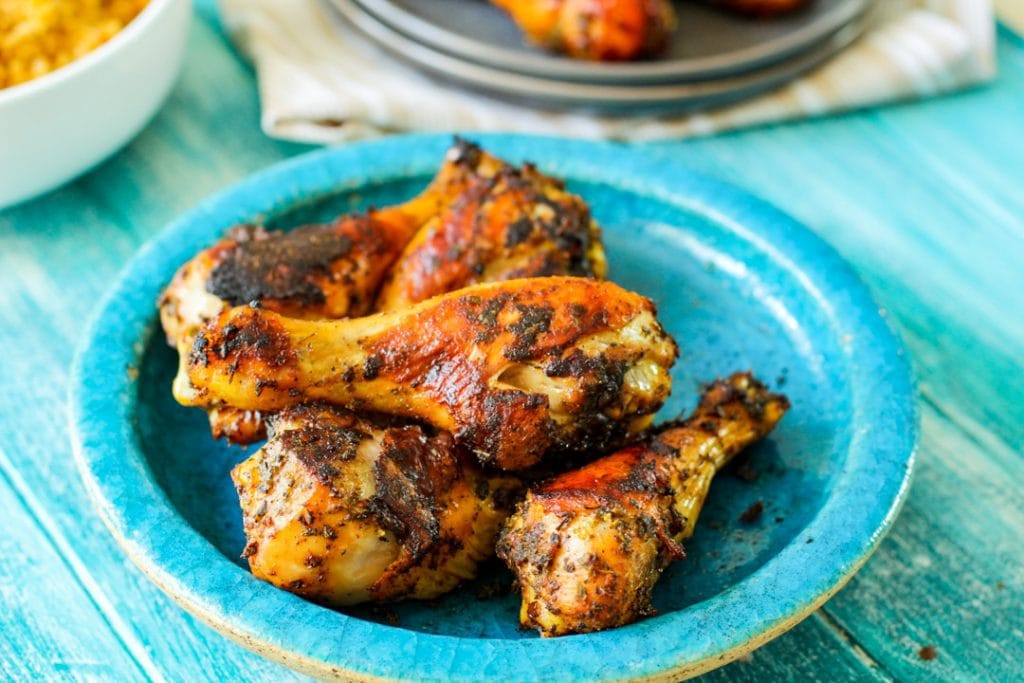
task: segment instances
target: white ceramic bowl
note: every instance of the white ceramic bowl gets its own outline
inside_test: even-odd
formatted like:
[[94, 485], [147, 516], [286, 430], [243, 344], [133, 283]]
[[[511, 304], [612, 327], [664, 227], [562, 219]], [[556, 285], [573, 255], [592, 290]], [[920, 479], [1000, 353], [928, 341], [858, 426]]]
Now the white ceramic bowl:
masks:
[[54, 188], [83, 173], [121, 148], [144, 127], [168, 94], [180, 66], [185, 47], [191, 13], [191, 0], [151, 0], [135, 19], [103, 45], [58, 70], [28, 82], [0, 90], [0, 209]]

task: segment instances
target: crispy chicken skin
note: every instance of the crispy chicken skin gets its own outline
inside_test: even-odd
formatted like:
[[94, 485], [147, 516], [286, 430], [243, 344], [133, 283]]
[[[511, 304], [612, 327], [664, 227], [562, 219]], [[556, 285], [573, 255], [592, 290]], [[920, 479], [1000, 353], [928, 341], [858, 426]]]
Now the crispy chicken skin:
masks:
[[[216, 245], [204, 250], [180, 268], [158, 301], [163, 329], [171, 347], [189, 349], [198, 330], [226, 308], [258, 301], [262, 307], [295, 318], [330, 319], [369, 314], [385, 276], [391, 288], [419, 295], [403, 303], [421, 300], [471, 283], [540, 275], [604, 275], [604, 257], [597, 230], [590, 220], [588, 206], [578, 197], [565, 193], [561, 184], [526, 165], [518, 169], [467, 141], [456, 138], [435, 178], [421, 194], [401, 205], [341, 217], [330, 223], [304, 226], [288, 232], [266, 230], [254, 225], [234, 226]], [[436, 255], [473, 272], [430, 277], [428, 261]], [[451, 220], [487, 220], [486, 230], [473, 230], [473, 226], [457, 225], [436, 235], [441, 216], [451, 216]], [[534, 260], [526, 246], [541, 248], [550, 273], [529, 268]], [[486, 248], [464, 241], [479, 237], [501, 241]], [[475, 253], [473, 258], [438, 253], [461, 248]], [[522, 217], [533, 221], [533, 230], [510, 226]], [[452, 215], [452, 208], [466, 208], [480, 216]], [[504, 246], [515, 239], [528, 244], [515, 251]], [[544, 232], [555, 245], [536, 239], [534, 232]], [[500, 258], [510, 263], [489, 263]], [[559, 247], [567, 253], [552, 254]]]
[[543, 47], [564, 53], [577, 58], [605, 61], [620, 61], [636, 59], [656, 54], [664, 48], [676, 24], [676, 15], [669, 0], [490, 0], [493, 4], [506, 11], [524, 32], [529, 40]]
[[472, 286], [398, 311], [339, 321], [310, 321], [287, 318], [255, 307], [237, 307], [224, 312], [198, 335], [183, 373], [175, 380], [175, 396], [182, 404], [208, 407], [222, 404], [245, 410], [272, 411], [316, 399], [360, 411], [367, 410], [417, 419], [454, 434], [457, 441], [474, 451], [482, 462], [515, 471], [537, 464], [548, 451], [598, 452], [644, 430], [670, 391], [669, 369], [677, 356], [676, 345], [657, 322], [653, 303], [612, 283], [580, 278], [554, 277], [516, 280]]
[[468, 453], [456, 446], [449, 433], [431, 434], [419, 426], [389, 425], [326, 406], [309, 405], [290, 408], [270, 418], [270, 441], [232, 471], [243, 514], [247, 543], [244, 554], [254, 575], [277, 586], [322, 603], [339, 606], [371, 601], [391, 601], [405, 598], [434, 599], [474, 575], [478, 562], [492, 555], [495, 539], [520, 483], [507, 475], [484, 475]]
[[561, 275], [603, 278], [607, 271], [598, 227], [591, 217], [589, 207], [580, 197], [566, 192], [563, 183], [539, 172], [530, 164], [515, 167], [494, 158], [475, 159], [484, 154], [478, 147], [462, 142], [453, 151], [485, 168], [487, 172], [477, 174], [453, 203], [416, 234], [392, 269], [377, 299], [377, 310], [393, 310], [473, 284], [530, 277]]
[[[304, 226], [288, 232], [268, 231], [256, 225], [237, 225], [212, 247], [205, 249], [180, 268], [158, 301], [161, 323], [169, 344], [178, 350], [182, 365], [200, 329], [227, 308], [256, 301], [263, 307], [291, 317], [314, 319], [368, 314], [384, 276], [418, 229], [451, 202], [476, 172], [476, 168], [457, 158], [446, 161], [425, 191], [405, 204], [359, 215], [345, 215], [330, 223]], [[266, 435], [261, 412], [245, 411], [220, 406], [209, 411], [212, 436], [243, 444], [255, 442]]]
[[[216, 245], [203, 251], [179, 269], [159, 301], [161, 321], [169, 344], [178, 350], [182, 364], [200, 329], [224, 310], [256, 300], [266, 309], [297, 318], [334, 318], [367, 313], [387, 267], [394, 261], [421, 221], [414, 210], [390, 209], [359, 216], [345, 216], [330, 224], [304, 226], [288, 232], [269, 232], [258, 226], [235, 226]], [[260, 412], [217, 409], [210, 411], [211, 430], [216, 439], [223, 436], [236, 443], [247, 443], [260, 439], [265, 434]]]
[[311, 319], [344, 317], [369, 313], [379, 287], [389, 269], [419, 228], [448, 204], [465, 184], [468, 173], [460, 172], [458, 164], [446, 164], [433, 183], [423, 193], [404, 205], [340, 217], [331, 223], [308, 225], [287, 232], [266, 230], [256, 225], [237, 225], [212, 247], [205, 249], [180, 268], [158, 301], [162, 325], [170, 346], [189, 349], [199, 329], [227, 308], [257, 301], [263, 307], [291, 317]]
[[[604, 276], [604, 256], [599, 233], [583, 200], [564, 192], [559, 183], [526, 165], [518, 169], [464, 140], [456, 139], [436, 177], [421, 195], [398, 206], [342, 217], [331, 223], [301, 227], [285, 233], [250, 225], [235, 226], [219, 241], [182, 266], [159, 299], [160, 318], [169, 344], [178, 350], [183, 363], [199, 330], [227, 308], [253, 302], [285, 316], [306, 319], [332, 319], [369, 314], [385, 277], [389, 280], [379, 301], [390, 310], [476, 282], [555, 274]], [[252, 443], [266, 436], [261, 412], [221, 406], [209, 410], [212, 435], [238, 443]], [[526, 230], [521, 219], [532, 220]]]
[[680, 542], [691, 536], [714, 474], [739, 451], [768, 434], [789, 407], [784, 396], [773, 394], [748, 373], [740, 373], [707, 386], [697, 410], [690, 418], [661, 432], [646, 443], [633, 446], [551, 479], [530, 491], [503, 528], [497, 552], [517, 576], [522, 595], [521, 625], [536, 628], [545, 636], [596, 631], [627, 624], [652, 613], [651, 594], [656, 581], [669, 562], [684, 555]]

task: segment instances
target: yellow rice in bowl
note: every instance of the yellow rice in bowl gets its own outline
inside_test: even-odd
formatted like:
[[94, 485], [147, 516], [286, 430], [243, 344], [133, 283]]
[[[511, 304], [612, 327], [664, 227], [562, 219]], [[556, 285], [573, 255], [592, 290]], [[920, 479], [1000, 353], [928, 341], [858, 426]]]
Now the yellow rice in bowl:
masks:
[[149, 0], [0, 0], [0, 89], [34, 79], [59, 68], [84, 55], [105, 42], [127, 25], [145, 6]]

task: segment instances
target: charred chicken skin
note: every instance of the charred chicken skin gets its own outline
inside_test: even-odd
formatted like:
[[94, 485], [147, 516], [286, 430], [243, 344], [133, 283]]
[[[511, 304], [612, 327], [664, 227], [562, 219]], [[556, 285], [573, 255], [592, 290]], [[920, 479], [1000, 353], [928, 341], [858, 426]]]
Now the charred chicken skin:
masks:
[[456, 446], [449, 433], [431, 434], [419, 426], [396, 426], [370, 420], [336, 408], [315, 405], [290, 408], [270, 418], [270, 441], [232, 472], [243, 512], [247, 544], [244, 552], [254, 576], [321, 603], [339, 606], [371, 601], [391, 601], [405, 598], [434, 599], [475, 575], [477, 563], [493, 554], [494, 541], [519, 484], [509, 476], [484, 474], [467, 452]]
[[676, 15], [669, 0], [490, 0], [493, 4], [507, 12], [523, 31], [529, 40], [545, 48], [564, 53], [577, 58], [605, 61], [618, 61], [631, 60], [653, 55], [663, 50], [676, 26]]
[[499, 539], [498, 554], [517, 576], [522, 596], [520, 618], [522, 626], [537, 628], [544, 637], [595, 631], [625, 625], [652, 613], [651, 592], [664, 567], [684, 554], [680, 542], [691, 536], [714, 474], [739, 451], [768, 434], [789, 407], [785, 397], [774, 394], [746, 372], [710, 384], [693, 416], [665, 429], [645, 444], [632, 446], [554, 478], [530, 491], [506, 524]]
[[[442, 210], [476, 170], [458, 160], [446, 162], [435, 179], [422, 194], [403, 205], [359, 215], [344, 216], [331, 223], [303, 226], [287, 232], [267, 231], [257, 225], [234, 226], [222, 239], [180, 267], [158, 302], [161, 322], [169, 344], [178, 350], [182, 364], [200, 329], [227, 308], [256, 301], [263, 307], [291, 317], [313, 319], [368, 314], [386, 272], [421, 225]], [[211, 430], [215, 438], [225, 437], [236, 443], [251, 443], [266, 436], [261, 412], [220, 407], [209, 411]]]
[[[159, 301], [161, 318], [169, 344], [176, 348], [183, 363], [200, 329], [224, 310], [254, 301], [284, 315], [303, 318], [334, 318], [367, 312], [387, 267], [393, 262], [420, 222], [414, 213], [393, 209], [360, 216], [346, 216], [331, 224], [303, 226], [288, 232], [269, 232], [257, 226], [237, 226], [212, 247], [201, 252], [179, 270]], [[236, 443], [248, 443], [262, 438], [264, 431], [261, 413], [223, 408], [210, 411], [211, 430], [216, 438], [223, 436]]]
[[611, 283], [581, 278], [555, 277], [507, 281], [473, 286], [393, 312], [339, 321], [312, 321], [289, 318], [253, 306], [228, 309], [200, 332], [175, 383], [175, 396], [182, 404], [209, 407], [223, 405], [245, 410], [276, 411], [302, 402], [323, 401], [360, 411], [371, 411], [417, 419], [454, 434], [456, 441], [472, 450], [482, 462], [512, 471], [534, 466], [549, 451], [599, 451], [643, 431], [670, 391], [669, 370], [677, 354], [676, 346], [657, 321], [651, 301]]
[[[385, 277], [389, 280], [380, 299], [383, 308], [392, 309], [473, 283], [542, 275], [604, 276], [604, 255], [597, 229], [584, 202], [526, 164], [519, 170], [464, 140], [456, 140], [436, 177], [423, 193], [403, 205], [340, 218], [332, 223], [300, 227], [289, 232], [267, 231], [258, 226], [240, 225], [181, 267], [159, 300], [161, 322], [169, 344], [178, 350], [183, 363], [200, 329], [230, 307], [257, 302], [263, 308], [295, 319], [330, 319], [369, 314]], [[261, 412], [221, 406], [209, 410], [212, 434], [239, 443], [251, 443], [266, 436]]]
[[531, 165], [513, 166], [491, 157], [482, 158], [480, 149], [462, 142], [458, 154], [475, 162], [478, 172], [454, 202], [415, 235], [393, 267], [377, 299], [377, 310], [393, 310], [473, 284], [531, 277], [562, 275], [603, 278], [607, 271], [599, 230], [586, 204], [580, 197], [566, 192], [563, 183], [539, 172]]

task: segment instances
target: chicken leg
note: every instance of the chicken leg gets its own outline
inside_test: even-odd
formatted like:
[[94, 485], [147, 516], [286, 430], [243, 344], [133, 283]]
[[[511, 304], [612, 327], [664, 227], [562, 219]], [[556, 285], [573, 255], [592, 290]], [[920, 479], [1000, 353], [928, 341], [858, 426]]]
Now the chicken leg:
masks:
[[[599, 230], [586, 203], [579, 197], [567, 192], [562, 182], [541, 173], [530, 163], [517, 167], [494, 159], [477, 164], [486, 166], [487, 174], [478, 173], [454, 202], [415, 235], [391, 270], [377, 300], [377, 310], [393, 310], [473, 284], [530, 277], [561, 275], [604, 278], [606, 271], [605, 258]], [[463, 156], [481, 155], [481, 150], [462, 142]]]
[[490, 0], [493, 4], [506, 11], [524, 32], [529, 40], [543, 47], [584, 59], [606, 61], [632, 60], [656, 54], [664, 48], [676, 24], [676, 15], [669, 0]]
[[695, 413], [681, 424], [666, 428], [646, 444], [633, 446], [556, 477], [530, 491], [502, 530], [497, 553], [517, 576], [522, 596], [520, 619], [523, 626], [537, 628], [544, 637], [595, 631], [628, 624], [652, 612], [650, 593], [667, 563], [684, 555], [680, 543], [691, 536], [715, 473], [743, 448], [767, 435], [789, 407], [784, 396], [773, 394], [748, 373], [739, 373], [708, 386]]
[[326, 406], [308, 405], [290, 408], [269, 418], [271, 436], [267, 444], [231, 472], [242, 506], [247, 544], [243, 553], [255, 576], [299, 595], [334, 606], [407, 598], [434, 599], [475, 575], [477, 563], [493, 554], [494, 540], [520, 486], [516, 479], [503, 475], [484, 475], [468, 453], [455, 446], [449, 433], [431, 434], [419, 426], [388, 425]]
[[548, 451], [595, 451], [643, 431], [670, 391], [669, 369], [678, 353], [675, 344], [658, 323], [652, 302], [611, 283], [581, 278], [554, 277], [516, 280], [472, 286], [395, 312], [339, 321], [310, 321], [287, 318], [255, 307], [230, 308], [199, 333], [187, 360], [187, 372], [175, 379], [175, 396], [182, 404], [208, 407], [223, 405], [246, 410], [275, 410], [318, 399], [359, 411], [367, 410], [413, 418], [452, 432], [458, 442], [472, 449], [482, 462], [512, 471], [536, 465]]
[[[402, 205], [339, 218], [331, 223], [306, 226], [282, 233], [248, 225], [234, 227], [216, 245], [204, 250], [181, 267], [159, 299], [160, 318], [169, 344], [177, 349], [183, 364], [199, 330], [227, 308], [256, 301], [264, 308], [289, 317], [307, 319], [332, 319], [369, 314], [384, 278], [391, 274], [381, 300], [389, 310], [473, 283], [539, 275], [604, 276], [604, 256], [599, 233], [582, 199], [564, 192], [558, 183], [526, 165], [519, 170], [468, 141], [456, 139], [436, 177], [420, 195]], [[208, 411], [213, 435], [238, 443], [250, 443], [265, 437], [262, 412], [217, 405]], [[518, 244], [510, 244], [508, 234], [522, 235]], [[532, 220], [531, 230], [523, 230], [522, 219]], [[485, 230], [477, 235], [478, 219]]]

